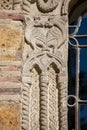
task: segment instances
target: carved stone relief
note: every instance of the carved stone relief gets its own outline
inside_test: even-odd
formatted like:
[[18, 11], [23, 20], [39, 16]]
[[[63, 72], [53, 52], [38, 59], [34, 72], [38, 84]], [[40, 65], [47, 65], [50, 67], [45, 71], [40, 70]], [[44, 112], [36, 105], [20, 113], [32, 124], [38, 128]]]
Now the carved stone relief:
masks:
[[[27, 26], [26, 25], [25, 34], [25, 38], [28, 44], [30, 44], [34, 51], [38, 51], [38, 50], [40, 51], [45, 50], [45, 49], [56, 53], [57, 49], [61, 47], [65, 41], [66, 39], [65, 27], [64, 25], [65, 21], [63, 20], [64, 16], [58, 17], [60, 16], [43, 16], [39, 17], [35, 17], [31, 20], [29, 22]], [[65, 18], [66, 20], [66, 17]]]
[[[7, 84], [7, 81], [14, 82], [14, 84], [10, 82], [10, 87], [14, 86], [14, 92], [11, 92], [12, 95], [9, 95], [3, 96], [5, 100], [14, 99], [14, 103], [20, 102], [20, 106], [21, 112], [19, 110], [18, 115], [19, 125], [16, 129], [25, 130], [68, 130], [67, 125], [67, 61], [68, 45], [67, 40], [68, 42], [68, 31], [67, 10], [68, 4], [70, 0], [1, 0], [0, 2], [1, 16], [3, 11], [1, 10], [5, 10], [8, 12], [7, 10], [11, 10], [12, 16], [10, 17], [9, 13], [4, 18], [8, 19], [12, 17], [12, 22], [14, 25], [16, 20], [17, 27], [18, 31], [16, 32], [12, 27], [11, 35], [9, 32], [9, 28], [4, 24], [0, 31], [1, 31], [1, 41], [3, 41], [2, 38], [3, 37], [6, 44], [2, 44], [4, 42], [1, 42], [2, 45], [3, 54], [9, 54], [5, 56], [4, 60], [10, 59], [9, 61], [5, 61], [6, 65], [12, 64], [12, 69], [10, 66], [5, 68], [5, 70], [12, 70], [11, 74], [6, 74], [7, 79], [6, 80], [7, 87], [9, 87], [9, 84]], [[23, 29], [24, 39], [21, 33], [16, 33], [20, 30], [18, 20], [21, 20]], [[4, 47], [9, 45], [9, 39], [12, 43], [6, 53]], [[18, 43], [18, 47], [14, 43], [18, 42], [21, 44], [22, 40], [24, 40], [23, 49]], [[15, 86], [19, 85], [18, 91], [18, 95], [13, 95], [16, 91]], [[15, 15], [19, 9], [20, 13], [23, 17], [23, 19], [19, 18], [20, 15]], [[13, 33], [15, 31], [16, 41], [15, 41]], [[9, 21], [4, 19], [1, 23]], [[4, 37], [4, 30], [7, 30]], [[12, 91], [12, 88], [9, 88], [9, 91]], [[2, 101], [2, 97], [0, 96], [0, 101]], [[14, 118], [16, 116], [11, 112]], [[11, 22], [8, 26], [11, 27]], [[1, 62], [1, 67], [4, 65]], [[14, 61], [19, 59], [21, 61]], [[21, 36], [23, 38], [17, 38]], [[18, 75], [15, 77], [15, 73]], [[5, 77], [2, 81], [4, 82]], [[8, 102], [7, 107], [10, 103]], [[11, 51], [8, 50], [11, 48]], [[13, 72], [16, 71], [18, 70], [18, 72]], [[11, 61], [11, 57], [12, 59], [13, 61]], [[13, 53], [12, 48], [14, 51]], [[20, 55], [23, 54], [23, 56]], [[21, 62], [22, 59], [22, 64]]]
[[15, 10], [13, 9], [17, 10], [21, 10], [22, 6], [22, 0], [0, 0], [0, 9], [3, 10], [3, 9], [6, 10]]
[[23, 9], [27, 11], [29, 11], [28, 7], [30, 7], [28, 5], [36, 3], [37, 6], [39, 10], [40, 11], [44, 13], [47, 13], [53, 11], [58, 5], [60, 0], [24, 0], [24, 2]]
[[13, 0], [0, 0], [0, 9], [8, 9], [6, 10], [12, 9], [13, 5]]
[[[24, 48], [26, 48], [24, 51], [23, 63], [23, 67], [22, 82], [23, 83], [22, 90], [22, 115], [21, 130], [67, 130], [67, 77], [67, 45], [68, 47], [67, 40], [67, 15], [58, 15], [51, 13], [52, 14], [48, 14], [58, 7], [59, 1], [57, 0], [51, 1], [53, 0], [25, 0], [23, 3], [23, 11], [28, 12], [25, 16], [25, 24], [26, 22], [25, 31], [25, 43]], [[35, 9], [37, 7], [40, 13], [40, 14], [35, 16], [34, 14], [33, 16], [31, 11], [30, 13], [30, 6], [35, 3], [36, 3]], [[61, 6], [61, 10], [62, 12], [62, 8]], [[42, 16], [42, 12], [44, 13]]]

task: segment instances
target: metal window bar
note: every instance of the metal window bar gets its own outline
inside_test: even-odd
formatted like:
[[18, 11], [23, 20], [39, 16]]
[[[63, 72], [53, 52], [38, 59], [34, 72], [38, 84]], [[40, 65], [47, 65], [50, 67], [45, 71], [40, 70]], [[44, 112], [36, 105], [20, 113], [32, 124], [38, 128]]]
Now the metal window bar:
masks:
[[[70, 24], [69, 29], [72, 28], [74, 29], [74, 32], [71, 34], [69, 34], [69, 46], [70, 48], [74, 48], [76, 51], [76, 71], [75, 82], [76, 90], [75, 88], [76, 92], [75, 90], [75, 96], [73, 95], [68, 95], [68, 101], [70, 98], [74, 98], [73, 99], [75, 102], [73, 104], [69, 104], [68, 102], [68, 107], [75, 107], [75, 130], [80, 130], [79, 125], [79, 104], [87, 104], [87, 100], [80, 100], [79, 97], [79, 72], [80, 62], [79, 64], [80, 60], [80, 55], [79, 57], [80, 53], [80, 49], [83, 48], [87, 48], [87, 45], [80, 45], [77, 39], [78, 38], [87, 38], [87, 34], [81, 35], [79, 35], [77, 34], [81, 25], [82, 20], [82, 16], [81, 15], [78, 19], [78, 21], [77, 25], [71, 25]], [[76, 44], [72, 44], [70, 40], [70, 39], [74, 40]]]

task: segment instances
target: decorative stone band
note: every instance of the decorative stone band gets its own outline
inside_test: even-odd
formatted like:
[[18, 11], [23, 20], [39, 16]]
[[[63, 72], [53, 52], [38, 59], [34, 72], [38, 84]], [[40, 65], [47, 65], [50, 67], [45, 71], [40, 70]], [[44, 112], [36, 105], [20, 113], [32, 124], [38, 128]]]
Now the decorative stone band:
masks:
[[14, 11], [9, 11], [3, 10], [5, 11], [0, 11], [0, 19], [8, 19], [17, 20], [24, 21], [24, 17], [23, 13]]
[[40, 93], [40, 126], [41, 130], [48, 130], [49, 126], [48, 122], [49, 120], [49, 116], [48, 115], [49, 111], [48, 106], [49, 106], [48, 101], [49, 96], [48, 98], [49, 94], [48, 96], [48, 77], [47, 73], [43, 72], [41, 73], [40, 82], [41, 86], [40, 90], [41, 88]]

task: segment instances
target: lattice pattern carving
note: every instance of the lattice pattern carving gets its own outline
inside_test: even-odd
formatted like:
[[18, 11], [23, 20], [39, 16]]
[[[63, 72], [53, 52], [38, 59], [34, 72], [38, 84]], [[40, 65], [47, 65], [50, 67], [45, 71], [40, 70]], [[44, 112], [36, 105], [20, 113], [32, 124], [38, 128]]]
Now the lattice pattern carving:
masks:
[[9, 10], [13, 8], [13, 0], [0, 0], [0, 9], [4, 9]]
[[39, 115], [40, 107], [40, 102], [39, 104], [40, 100], [40, 97], [39, 99], [40, 95], [40, 91], [39, 82], [39, 77], [38, 73], [35, 68], [33, 68], [31, 74], [32, 72], [33, 81], [32, 79], [32, 84], [30, 90], [30, 104], [29, 102], [30, 106], [29, 109], [30, 113], [29, 111], [30, 120], [29, 125], [30, 123], [30, 129], [33, 130], [40, 130], [40, 126], [39, 119], [40, 121], [39, 117], [40, 119]]
[[17, 10], [17, 11], [22, 9], [22, 0], [0, 0], [0, 9], [3, 10]]

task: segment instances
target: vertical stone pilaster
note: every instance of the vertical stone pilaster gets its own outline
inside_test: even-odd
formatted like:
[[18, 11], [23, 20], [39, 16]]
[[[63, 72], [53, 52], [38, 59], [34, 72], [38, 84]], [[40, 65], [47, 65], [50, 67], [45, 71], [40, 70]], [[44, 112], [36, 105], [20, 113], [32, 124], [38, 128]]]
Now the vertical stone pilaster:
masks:
[[[37, 120], [38, 124], [39, 122], [39, 127], [35, 128], [35, 123], [33, 120], [32, 125], [33, 125], [32, 129], [37, 128], [34, 130], [68, 130], [67, 123], [67, 72], [63, 72], [63, 70], [67, 70], [67, 61], [68, 45], [67, 41], [68, 41], [68, 26], [67, 6], [64, 0], [60, 1], [61, 0], [47, 0], [46, 2], [43, 0], [39, 0], [31, 2], [27, 1], [29, 0], [24, 0], [23, 3], [23, 11], [25, 15], [25, 21], [26, 25], [25, 30], [25, 41], [24, 58], [23, 73], [27, 73], [28, 74], [34, 67], [38, 73], [39, 77], [39, 79], [38, 79], [40, 83], [38, 84], [39, 90], [37, 95], [39, 96], [39, 100], [37, 100], [37, 111], [35, 108], [36, 115], [38, 115], [38, 108], [39, 110], [39, 117]], [[23, 130], [31, 130], [30, 126], [29, 125], [27, 129], [26, 128]], [[33, 98], [30, 103], [28, 99], [27, 104], [29, 103], [32, 104], [33, 100]], [[32, 88], [36, 88], [35, 84], [33, 84]], [[36, 77], [32, 77], [32, 81], [33, 80], [37, 82], [34, 78]], [[32, 109], [30, 106], [29, 108], [30, 112]], [[58, 80], [57, 78], [57, 74], [59, 75]], [[50, 83], [49, 79], [51, 80], [52, 84]], [[63, 75], [64, 73], [65, 77]], [[31, 90], [34, 91], [34, 89]], [[53, 73], [53, 78], [52, 76]]]

